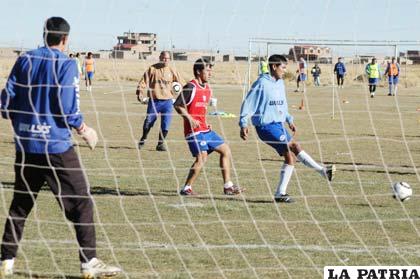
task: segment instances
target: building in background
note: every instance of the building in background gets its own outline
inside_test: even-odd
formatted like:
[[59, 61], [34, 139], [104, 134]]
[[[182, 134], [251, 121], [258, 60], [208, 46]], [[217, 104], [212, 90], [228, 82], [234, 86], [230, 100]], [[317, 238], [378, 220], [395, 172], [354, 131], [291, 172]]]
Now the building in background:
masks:
[[118, 43], [113, 48], [112, 55], [111, 53], [112, 58], [125, 59], [145, 59], [149, 56], [152, 56], [157, 50], [157, 35], [154, 33], [144, 33], [128, 32], [124, 32], [124, 34], [120, 36], [117, 36]]
[[302, 57], [307, 61], [319, 61], [323, 62], [324, 60], [330, 63], [331, 55], [331, 49], [328, 47], [324, 47], [312, 45], [297, 45], [289, 49], [289, 53], [288, 58], [289, 60], [293, 60], [294, 62], [298, 61], [300, 57]]

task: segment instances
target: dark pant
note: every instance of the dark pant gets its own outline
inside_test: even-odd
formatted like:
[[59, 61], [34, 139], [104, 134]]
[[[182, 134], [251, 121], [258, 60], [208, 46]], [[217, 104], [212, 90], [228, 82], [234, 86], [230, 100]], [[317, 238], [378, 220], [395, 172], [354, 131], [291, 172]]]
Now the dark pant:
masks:
[[376, 90], [376, 85], [369, 85], [369, 91], [370, 93], [374, 93]]
[[339, 75], [335, 76], [337, 77], [337, 85], [340, 86], [340, 85], [342, 86], [344, 82], [344, 75], [337, 74]]
[[40, 154], [16, 152], [15, 171], [15, 185], [13, 198], [6, 223], [1, 246], [1, 260], [10, 259], [16, 257], [19, 243], [22, 237], [24, 227], [26, 219], [33, 207], [34, 203], [41, 188], [46, 181], [55, 196], [67, 219], [74, 223], [77, 240], [80, 246], [79, 255], [81, 262], [86, 262], [96, 256], [96, 240], [93, 216], [93, 204], [84, 172], [82, 169], [77, 155], [72, 147], [68, 151], [58, 154]]
[[159, 139], [158, 144], [162, 144], [168, 133], [170, 125], [172, 120], [173, 102], [171, 99], [167, 100], [150, 99], [148, 104], [147, 111], [147, 115], [144, 121], [143, 126], [143, 134], [140, 140], [141, 142], [147, 139], [148, 134], [156, 121], [159, 114], [161, 114], [161, 126], [159, 134]]

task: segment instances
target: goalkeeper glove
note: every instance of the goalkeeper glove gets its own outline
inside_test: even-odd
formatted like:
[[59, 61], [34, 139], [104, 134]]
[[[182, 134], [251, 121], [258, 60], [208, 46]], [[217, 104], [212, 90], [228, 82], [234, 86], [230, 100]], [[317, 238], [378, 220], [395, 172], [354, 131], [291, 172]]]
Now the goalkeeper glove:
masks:
[[83, 123], [80, 128], [77, 129], [77, 132], [88, 145], [91, 150], [93, 150], [95, 147], [98, 141], [98, 137], [96, 131], [92, 128]]

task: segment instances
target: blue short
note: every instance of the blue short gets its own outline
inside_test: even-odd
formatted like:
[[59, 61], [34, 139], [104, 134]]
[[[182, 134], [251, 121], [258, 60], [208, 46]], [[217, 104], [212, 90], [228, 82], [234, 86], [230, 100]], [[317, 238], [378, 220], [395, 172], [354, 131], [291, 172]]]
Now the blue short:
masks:
[[299, 83], [301, 81], [306, 81], [307, 77], [306, 74], [302, 73], [300, 74], [299, 74], [298, 79]]
[[146, 124], [149, 128], [153, 127], [154, 124], [157, 119], [159, 113], [160, 115], [161, 113], [161, 130], [163, 131], [167, 131], [169, 130], [172, 119], [173, 106], [173, 102], [172, 99], [166, 100], [162, 100], [154, 99], [150, 98], [148, 104], [147, 109]]
[[285, 127], [284, 128], [285, 123], [281, 123], [277, 122], [278, 123], [272, 123], [262, 126], [255, 126], [258, 135], [261, 140], [272, 147], [277, 151], [279, 155], [283, 155], [288, 149], [288, 144], [292, 138]]
[[388, 79], [389, 84], [398, 84], [399, 81], [398, 76], [389, 76]]
[[379, 80], [379, 78], [369, 78], [368, 83], [369, 81], [369, 85], [377, 85], [377, 84]]
[[91, 79], [93, 79], [94, 73], [95, 72], [86, 72], [86, 78]]
[[209, 131], [209, 132], [202, 133], [186, 138], [191, 154], [195, 157], [200, 153], [206, 150], [208, 154], [209, 154], [215, 150], [218, 147], [224, 143], [224, 141], [217, 133], [213, 131]]

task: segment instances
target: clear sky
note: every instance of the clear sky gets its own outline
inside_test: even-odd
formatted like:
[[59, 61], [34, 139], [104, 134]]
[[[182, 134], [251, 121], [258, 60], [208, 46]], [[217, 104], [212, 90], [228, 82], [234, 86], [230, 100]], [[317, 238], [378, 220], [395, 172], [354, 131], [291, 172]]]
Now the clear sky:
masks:
[[114, 0], [76, 0], [70, 1], [48, 0], [0, 0], [1, 5], [0, 28], [0, 46], [7, 46], [33, 48], [42, 44], [42, 28], [44, 20], [51, 16], [61, 16], [67, 19], [71, 25], [71, 48], [77, 50], [88, 50], [111, 49], [116, 43], [116, 36], [126, 31], [158, 33], [158, 49], [166, 49], [173, 45], [177, 48], [206, 49], [241, 54], [247, 53], [248, 39], [252, 37], [339, 39], [361, 40], [365, 39], [386, 40], [420, 40], [420, 0], [263, 0]]

